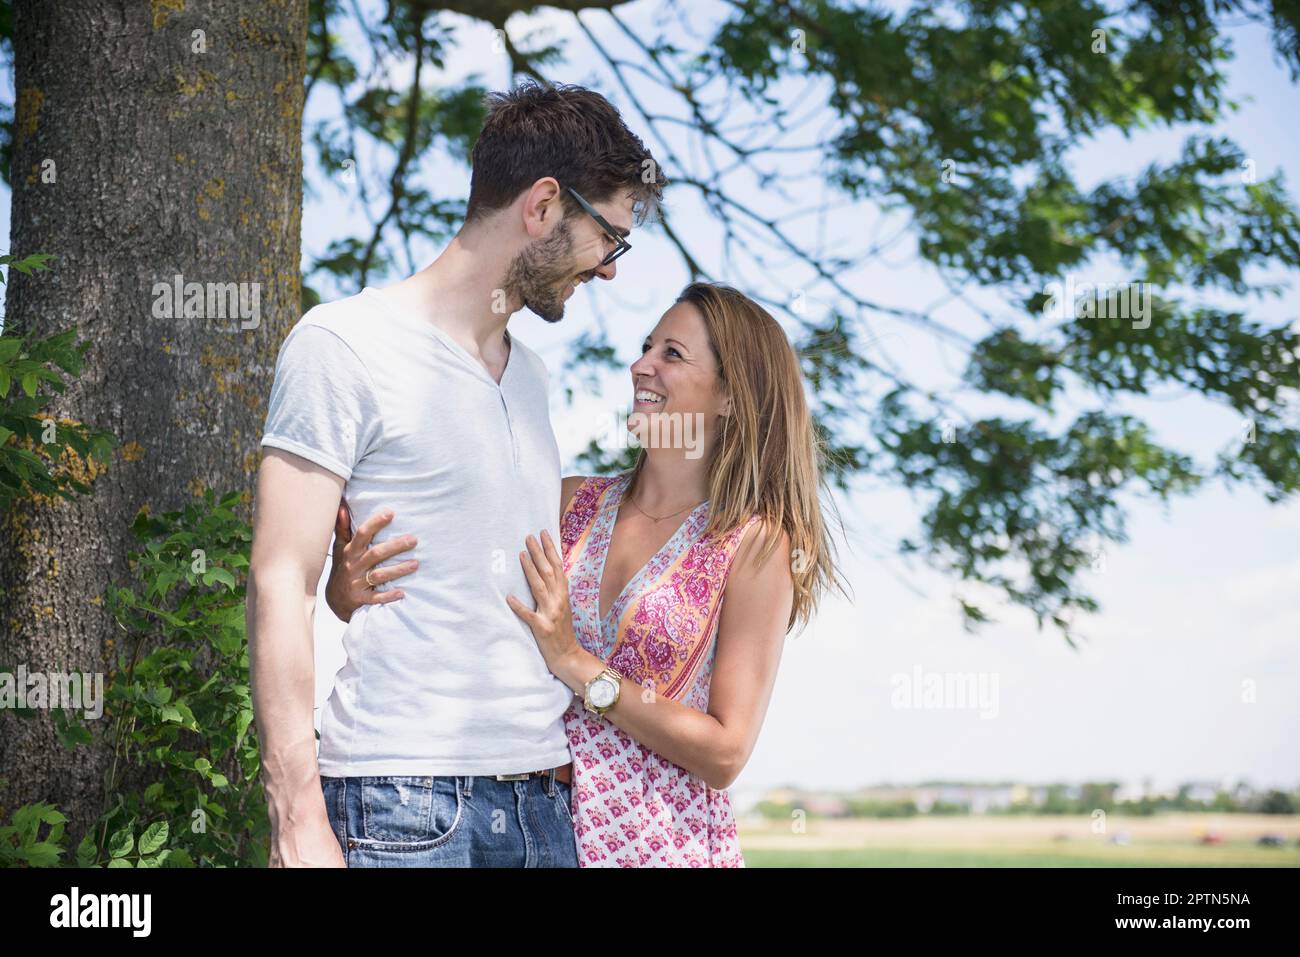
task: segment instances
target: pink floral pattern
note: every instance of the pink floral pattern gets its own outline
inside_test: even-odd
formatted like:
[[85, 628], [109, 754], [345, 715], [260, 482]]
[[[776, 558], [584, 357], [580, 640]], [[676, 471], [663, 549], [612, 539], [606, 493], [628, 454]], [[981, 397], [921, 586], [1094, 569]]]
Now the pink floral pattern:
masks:
[[[708, 502], [695, 508], [661, 550], [635, 575], [601, 621], [599, 609], [600, 586], [613, 527], [628, 480], [626, 476], [588, 478], [575, 493], [561, 520], [561, 547], [579, 643], [626, 676], [622, 694], [652, 691], [702, 711], [707, 710], [719, 615], [728, 572], [743, 535], [756, 518], [720, 538], [702, 538], [708, 518]], [[573, 761], [572, 812], [581, 867], [745, 867], [729, 796], [630, 738], [606, 718], [587, 713], [577, 697], [564, 716]]]

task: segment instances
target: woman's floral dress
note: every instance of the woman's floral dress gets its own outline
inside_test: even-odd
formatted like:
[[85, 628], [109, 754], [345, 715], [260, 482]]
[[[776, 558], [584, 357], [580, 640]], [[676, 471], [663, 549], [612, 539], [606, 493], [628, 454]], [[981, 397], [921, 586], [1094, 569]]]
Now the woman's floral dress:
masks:
[[[633, 576], [601, 622], [599, 608], [600, 586], [613, 527], [630, 475], [589, 478], [576, 490], [561, 519], [561, 547], [579, 644], [624, 676], [622, 695], [653, 692], [702, 711], [707, 710], [720, 608], [729, 569], [750, 521], [722, 537], [706, 540], [701, 537], [709, 515], [708, 502], [697, 506], [658, 553]], [[641, 745], [603, 716], [592, 715], [576, 697], [564, 717], [573, 760], [572, 809], [580, 867], [744, 867], [728, 792], [710, 787], [703, 780]]]

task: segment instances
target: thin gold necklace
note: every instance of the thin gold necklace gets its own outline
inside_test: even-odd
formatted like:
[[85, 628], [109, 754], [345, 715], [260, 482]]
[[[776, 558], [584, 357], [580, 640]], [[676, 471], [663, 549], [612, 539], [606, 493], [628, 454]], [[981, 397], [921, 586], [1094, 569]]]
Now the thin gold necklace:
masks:
[[628, 500], [636, 510], [646, 517], [650, 518], [656, 523], [678, 515], [687, 510], [698, 506], [701, 502], [689, 505], [665, 516], [657, 517], [646, 512], [637, 504], [634, 498], [629, 498]]

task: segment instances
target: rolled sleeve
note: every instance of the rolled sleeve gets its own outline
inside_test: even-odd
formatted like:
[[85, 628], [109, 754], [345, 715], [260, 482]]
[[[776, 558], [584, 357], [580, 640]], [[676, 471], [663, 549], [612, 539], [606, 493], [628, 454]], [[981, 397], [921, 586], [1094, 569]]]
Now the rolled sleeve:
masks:
[[382, 412], [370, 374], [356, 353], [336, 334], [321, 326], [299, 323], [281, 346], [261, 445], [283, 449], [315, 463], [347, 480], [361, 458], [382, 441]]

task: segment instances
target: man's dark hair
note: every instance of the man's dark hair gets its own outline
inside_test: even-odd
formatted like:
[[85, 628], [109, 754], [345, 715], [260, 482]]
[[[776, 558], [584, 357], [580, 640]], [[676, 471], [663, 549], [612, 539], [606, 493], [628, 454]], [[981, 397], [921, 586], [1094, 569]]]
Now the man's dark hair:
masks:
[[[487, 115], [472, 153], [471, 185], [466, 215], [467, 223], [489, 212], [506, 207], [541, 177], [554, 177], [563, 189], [571, 187], [592, 204], [633, 193], [635, 222], [640, 223], [657, 214], [666, 178], [640, 138], [628, 129], [617, 110], [600, 94], [577, 85], [542, 84], [529, 80], [506, 92], [489, 93], [486, 99]], [[566, 216], [582, 209], [567, 191], [562, 194]]]

